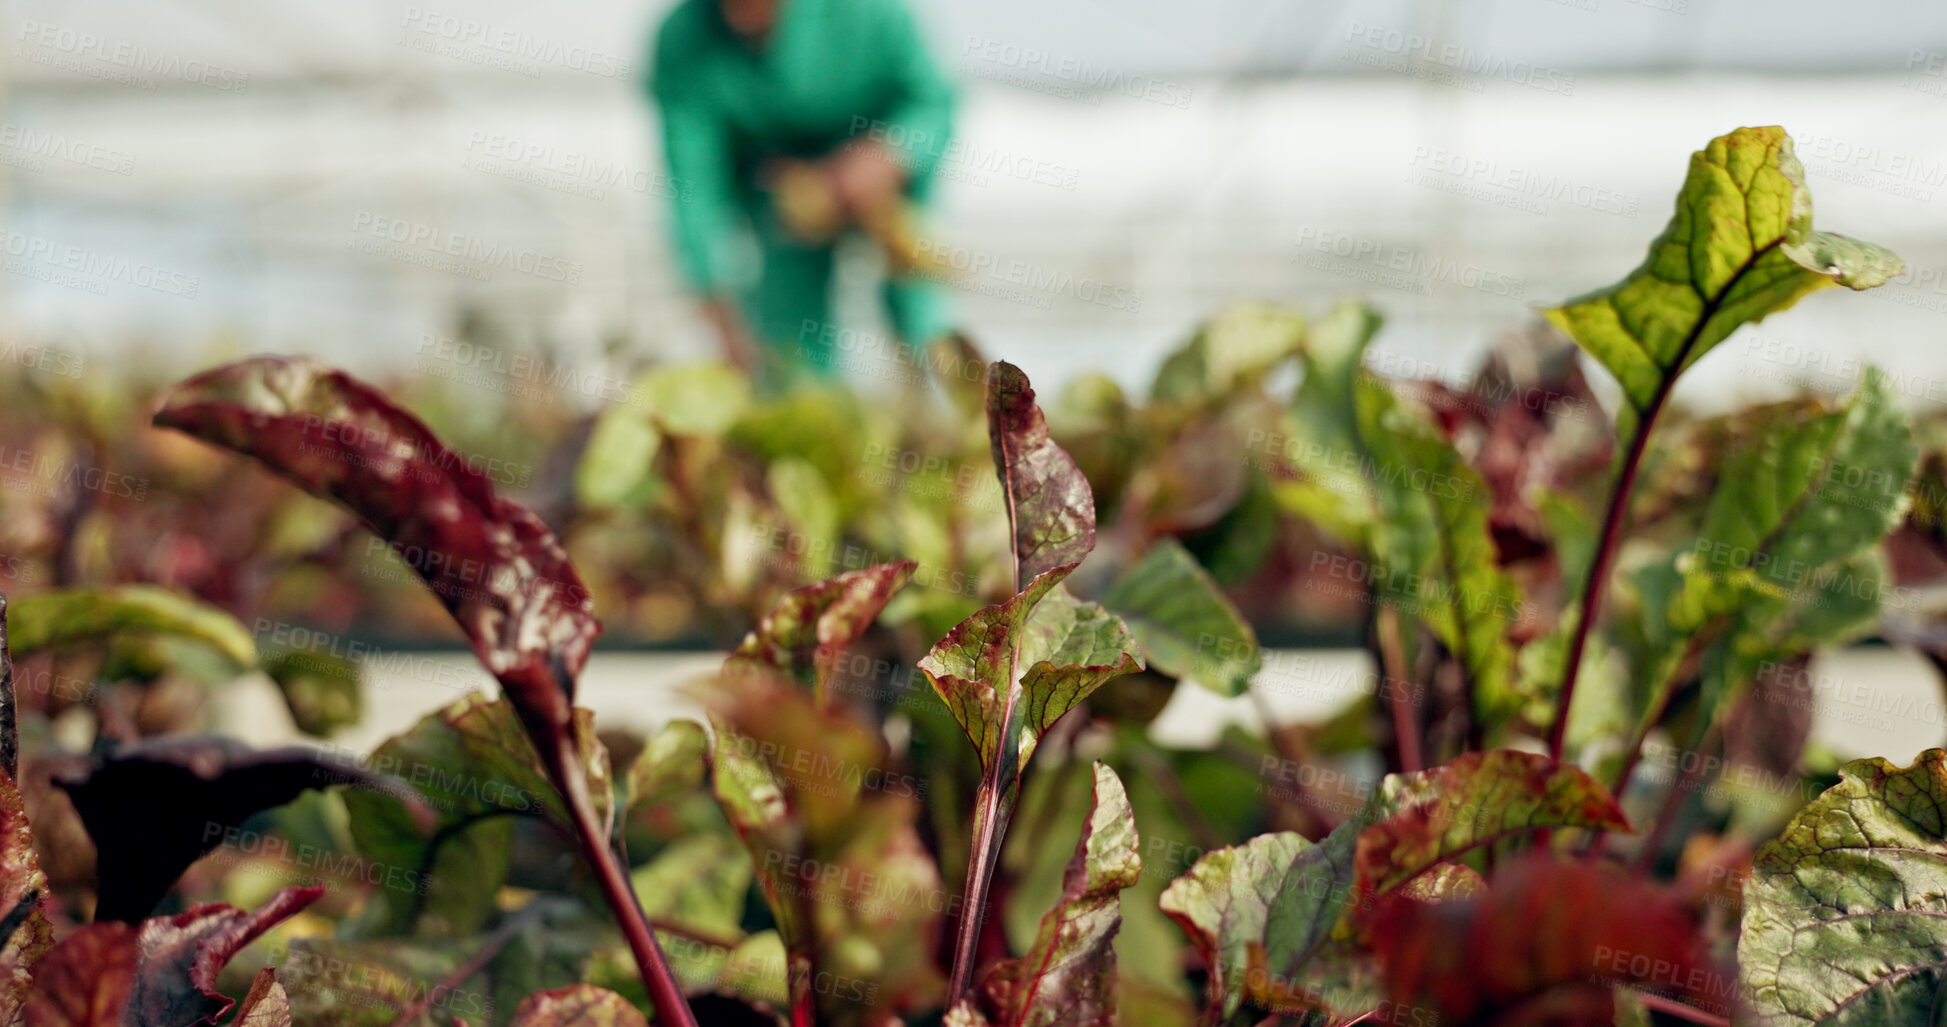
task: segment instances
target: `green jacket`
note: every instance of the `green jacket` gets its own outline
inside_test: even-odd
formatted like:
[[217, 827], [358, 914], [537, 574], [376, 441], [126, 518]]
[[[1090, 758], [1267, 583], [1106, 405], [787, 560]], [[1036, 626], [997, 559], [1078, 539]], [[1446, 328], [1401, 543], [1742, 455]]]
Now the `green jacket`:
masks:
[[657, 35], [647, 86], [661, 109], [666, 160], [678, 187], [672, 190], [675, 246], [681, 271], [690, 285], [704, 294], [722, 291], [735, 276], [728, 263], [736, 249], [734, 241], [766, 200], [758, 194], [754, 178], [763, 158], [776, 155], [809, 158], [825, 155], [856, 135], [891, 145], [908, 171], [912, 195], [923, 199], [936, 164], [947, 149], [954, 101], [953, 88], [933, 60], [911, 14], [899, 0], [781, 0], [778, 21], [762, 51], [752, 51], [724, 24], [716, 0], [683, 0], [664, 21]]

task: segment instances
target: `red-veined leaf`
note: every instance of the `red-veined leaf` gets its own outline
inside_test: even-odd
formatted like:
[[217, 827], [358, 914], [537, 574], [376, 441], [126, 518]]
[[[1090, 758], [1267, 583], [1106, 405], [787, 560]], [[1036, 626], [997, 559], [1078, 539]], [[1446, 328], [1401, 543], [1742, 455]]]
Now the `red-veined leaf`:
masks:
[[999, 360], [989, 366], [987, 406], [990, 446], [1007, 504], [1017, 565], [1016, 590], [1026, 591], [1034, 579], [1058, 567], [1079, 564], [1094, 548], [1097, 533], [1093, 492], [1071, 457], [1052, 441], [1028, 377], [1015, 365]]
[[446, 447], [422, 422], [361, 381], [312, 360], [264, 356], [232, 363], [182, 382], [167, 393], [154, 421], [254, 458], [313, 494], [333, 501], [357, 515], [424, 579], [462, 628], [478, 658], [499, 681], [530, 723], [565, 732], [571, 722], [574, 685], [600, 627], [591, 610], [590, 595], [552, 532], [530, 510], [497, 496], [488, 477], [466, 457]]
[[823, 702], [827, 685], [838, 662], [847, 650], [872, 624], [888, 601], [910, 578], [917, 564], [911, 561], [899, 561], [848, 572], [790, 593], [746, 636], [730, 658], [732, 662], [769, 666], [811, 686]]
[[1360, 832], [1355, 862], [1358, 891], [1362, 896], [1387, 891], [1456, 855], [1514, 832], [1555, 827], [1580, 827], [1630, 831], [1630, 826], [1608, 791], [1577, 766], [1556, 763], [1542, 755], [1509, 750], [1465, 753], [1446, 765], [1424, 773], [1389, 777], [1385, 791], [1394, 813]]
[[1010, 1027], [1113, 1027], [1116, 1021], [1117, 974], [1113, 943], [1121, 923], [1121, 891], [1137, 883], [1142, 867], [1133, 812], [1121, 781], [1108, 766], [1094, 763], [1094, 805], [1063, 877], [1062, 896], [1043, 919], [1035, 943], [1024, 956], [994, 966], [983, 979], [984, 1011], [993, 1023]]

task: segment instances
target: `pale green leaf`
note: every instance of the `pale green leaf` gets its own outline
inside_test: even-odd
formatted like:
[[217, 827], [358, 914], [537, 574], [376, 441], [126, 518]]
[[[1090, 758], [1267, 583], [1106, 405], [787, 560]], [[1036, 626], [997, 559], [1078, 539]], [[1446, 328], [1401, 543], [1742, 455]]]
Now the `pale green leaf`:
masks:
[[9, 610], [9, 644], [16, 657], [124, 634], [173, 636], [201, 642], [216, 650], [238, 667], [255, 667], [259, 655], [249, 630], [223, 609], [156, 585], [125, 585], [102, 588], [81, 588], [52, 591], [16, 599]]
[[1254, 631], [1211, 578], [1179, 542], [1166, 538], [1154, 544], [1144, 557], [1117, 577], [1101, 600], [1105, 607], [1124, 618], [1140, 644], [1148, 666], [1182, 678], [1190, 678], [1220, 695], [1241, 695], [1263, 662]]

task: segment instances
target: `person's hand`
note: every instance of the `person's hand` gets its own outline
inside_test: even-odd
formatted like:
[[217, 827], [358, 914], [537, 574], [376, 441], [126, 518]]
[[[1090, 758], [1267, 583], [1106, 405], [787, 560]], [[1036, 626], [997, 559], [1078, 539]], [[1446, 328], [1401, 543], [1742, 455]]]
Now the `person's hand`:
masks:
[[822, 162], [838, 201], [854, 223], [868, 224], [899, 203], [908, 175], [894, 152], [881, 143], [867, 139], [850, 141]]
[[903, 274], [925, 265], [924, 250], [919, 244], [913, 211], [903, 191], [909, 178], [897, 152], [878, 142], [863, 138], [849, 143], [821, 163], [831, 185], [831, 190], [848, 219], [881, 245], [895, 274]]
[[764, 187], [771, 193], [774, 211], [780, 223], [791, 238], [808, 245], [827, 245], [848, 225], [848, 216], [836, 193], [833, 181], [823, 164], [782, 158], [770, 162], [764, 170]]
[[732, 300], [722, 297], [713, 297], [705, 301], [705, 315], [717, 336], [724, 358], [735, 367], [747, 374], [756, 374], [759, 357], [759, 353], [740, 312]]

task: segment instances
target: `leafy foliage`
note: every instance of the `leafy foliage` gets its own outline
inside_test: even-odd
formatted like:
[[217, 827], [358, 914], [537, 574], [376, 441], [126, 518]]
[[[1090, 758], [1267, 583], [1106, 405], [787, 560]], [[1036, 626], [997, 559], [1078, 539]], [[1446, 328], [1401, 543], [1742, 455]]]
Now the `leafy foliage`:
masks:
[[10, 644], [14, 655], [20, 656], [114, 636], [169, 635], [204, 643], [242, 668], [256, 665], [258, 657], [254, 641], [247, 630], [225, 611], [154, 586], [123, 586], [111, 589], [84, 589], [49, 591], [17, 602], [10, 614]]
[[963, 1002], [953, 1013], [968, 1024], [993, 1023], [1028, 1025], [1111, 1025], [1116, 1022], [1115, 957], [1112, 943], [1120, 923], [1120, 893], [1136, 882], [1142, 868], [1133, 814], [1119, 777], [1103, 763], [1094, 764], [1094, 807], [1064, 874], [1061, 898], [1044, 918], [1034, 944], [1024, 956], [993, 966], [980, 984], [986, 1016]]
[[1855, 761], [1842, 768], [1840, 783], [1798, 812], [1781, 835], [1758, 852], [1745, 888], [1738, 963], [1757, 1022], [1767, 1024], [1835, 1024], [1925, 1022], [1936, 1008], [1941, 966], [1947, 962], [1947, 933], [1939, 927], [1942, 866], [1947, 854], [1947, 751], [1931, 748], [1905, 769], [1878, 758]]
[[1439, 769], [1420, 775], [1390, 779], [1382, 786], [1383, 806], [1391, 815], [1361, 832], [1355, 857], [1356, 888], [1362, 896], [1390, 891], [1449, 860], [1507, 834], [1552, 827], [1576, 827], [1627, 831], [1631, 828], [1606, 790], [1578, 767], [1557, 765], [1538, 755], [1507, 750], [1466, 753]]
[[[886, 1008], [917, 1007], [937, 999], [938, 978], [925, 954], [948, 903], [936, 869], [914, 829], [919, 811], [912, 783], [889, 771], [883, 742], [841, 712], [815, 706], [805, 694], [774, 679], [747, 676], [724, 682], [712, 760], [717, 798], [747, 850], [785, 946], [791, 1007], [834, 1024], [869, 1022]], [[815, 987], [821, 976], [873, 983], [841, 994]]]
[[[1329, 977], [1371, 957], [1370, 950], [1346, 943], [1353, 923], [1382, 897], [1450, 863], [1468, 851], [1509, 834], [1551, 827], [1628, 828], [1611, 798], [1579, 768], [1558, 766], [1534, 754], [1500, 750], [1467, 754], [1437, 770], [1385, 778], [1360, 811], [1315, 845], [1292, 833], [1266, 834], [1246, 844], [1210, 852], [1163, 894], [1162, 907], [1192, 937], [1210, 970], [1208, 989], [1210, 1013], [1235, 1018], [1248, 1004], [1261, 1011], [1331, 1010], [1353, 1015], [1371, 996]], [[1468, 885], [1453, 880], [1451, 869], [1419, 890], [1438, 894]]]
[[1790, 138], [1780, 127], [1737, 129], [1693, 155], [1670, 224], [1654, 242], [1644, 263], [1615, 286], [1582, 296], [1547, 312], [1550, 319], [1617, 377], [1629, 406], [1640, 416], [1654, 412], [1677, 377], [1742, 325], [1783, 310], [1813, 291], [1836, 284], [1858, 291], [1882, 285], [1905, 268], [1899, 257], [1878, 246], [1811, 229], [1812, 202]]
[[1104, 606], [1122, 617], [1138, 641], [1150, 667], [1193, 680], [1220, 695], [1241, 695], [1263, 663], [1254, 632], [1226, 599], [1209, 575], [1174, 538], [1156, 543], [1143, 558], [1122, 572], [1101, 599]]
[[1540, 1023], [1601, 1027], [1616, 1023], [1615, 998], [1623, 985], [1677, 998], [1720, 1018], [1731, 1012], [1737, 992], [1731, 977], [1713, 963], [1697, 937], [1695, 923], [1678, 895], [1613, 869], [1582, 863], [1558, 863], [1538, 855], [1500, 871], [1484, 894], [1434, 902], [1401, 895], [1387, 898], [1374, 916], [1372, 929], [1382, 953], [1387, 993], [1397, 1008], [1433, 1011], [1462, 1023]]
[[230, 739], [205, 737], [154, 739], [113, 752], [86, 769], [57, 779], [85, 824], [98, 852], [98, 919], [136, 922], [146, 918], [189, 864], [210, 851], [252, 815], [289, 802], [305, 791], [345, 782], [391, 794], [419, 809], [416, 796], [405, 786], [358, 767], [322, 760], [316, 752], [295, 748], [255, 752]]
[[1092, 491], [1071, 457], [1049, 438], [1046, 421], [1025, 374], [1007, 362], [995, 362], [989, 369], [987, 402], [988, 428], [993, 460], [1005, 492], [1017, 568], [1015, 586], [1020, 593], [1028, 590], [1030, 582], [1059, 567], [1078, 565], [1095, 547], [1095, 507]]
[[120, 1023], [203, 1025], [217, 1023], [235, 1002], [215, 990], [217, 972], [250, 941], [320, 897], [321, 889], [285, 889], [259, 910], [250, 913], [220, 904], [199, 905], [174, 916], [151, 919], [138, 924], [100, 922], [86, 926], [55, 945], [37, 964], [23, 1013], [27, 1023], [37, 1025], [97, 1025]]
[[[341, 796], [350, 819], [350, 836], [359, 853], [377, 865], [410, 874], [405, 887], [380, 889], [367, 912], [369, 928], [388, 933], [466, 937], [486, 927], [496, 909], [496, 895], [510, 869], [516, 824], [526, 818], [572, 832], [573, 821], [509, 703], [473, 694], [423, 718], [413, 729], [381, 744], [366, 762], [414, 785], [413, 796], [375, 788], [349, 789]], [[580, 711], [582, 749], [578, 757], [598, 819], [609, 817], [610, 773], [606, 752], [595, 742], [587, 711]], [[323, 781], [341, 781], [342, 766]]]
[[764, 665], [809, 684], [822, 697], [833, 674], [833, 667], [846, 648], [868, 628], [895, 593], [909, 580], [915, 566], [910, 560], [846, 573], [788, 594], [778, 608], [761, 620], [731, 657], [733, 662]]
[[[1176, 879], [1162, 897], [1162, 908], [1188, 932], [1208, 969], [1206, 1023], [1232, 1023], [1247, 999], [1259, 1007], [1280, 1006], [1295, 989], [1287, 980], [1273, 982], [1268, 973], [1252, 973], [1254, 967], [1301, 967], [1329, 937], [1351, 898], [1353, 848], [1358, 834], [1357, 822], [1350, 821], [1316, 844], [1295, 833], [1267, 834], [1204, 856], [1190, 872]], [[1299, 1009], [1319, 1008], [1323, 1001], [1307, 994], [1296, 1001]], [[1272, 995], [1274, 982], [1282, 994]]]
[[339, 503], [365, 521], [421, 577], [464, 630], [476, 654], [532, 723], [561, 729], [571, 718], [573, 686], [600, 626], [590, 612], [590, 596], [551, 531], [526, 509], [496, 496], [490, 479], [465, 457], [445, 447], [424, 424], [361, 382], [313, 362], [264, 356], [229, 365], [181, 383], [164, 400], [154, 422], [249, 455], [313, 493]]
[[[1223, 312], [1166, 359], [1143, 397], [1093, 374], [1046, 401], [1021, 370], [956, 336], [903, 357], [941, 386], [873, 400], [827, 385], [761, 399], [735, 369], [698, 363], [636, 373], [598, 415], [493, 417], [432, 392], [405, 401], [312, 360], [252, 357], [169, 389], [153, 422], [249, 457], [298, 487], [283, 488], [164, 432], [135, 444], [86, 428], [163, 483], [146, 511], [104, 497], [42, 518], [77, 529], [28, 554], [56, 583], [1, 604], [0, 760], [0, 1024], [233, 1023], [738, 1025], [1434, 1023], [1919, 1022], [1938, 1000], [1945, 753], [1838, 767], [1837, 785], [1789, 817], [1836, 769], [1806, 727], [1813, 653], [1879, 630], [1947, 665], [1947, 637], [1913, 601], [1895, 623], [1880, 608], [1947, 578], [1943, 422], [1905, 414], [1894, 377], [1868, 367], [1856, 391], [1694, 419], [1674, 399], [1682, 375], [1737, 330], [1828, 286], [1874, 288], [1904, 266], [1878, 247], [1814, 230], [1804, 175], [1781, 128], [1743, 128], [1694, 154], [1671, 221], [1622, 282], [1564, 303], [1510, 340], [1466, 383], [1387, 378], [1371, 366], [1380, 313], [1351, 301], [1318, 318], [1259, 304]], [[209, 687], [268, 674], [303, 731], [326, 738], [361, 715], [359, 664], [325, 631], [286, 645], [292, 621], [424, 633], [445, 608], [503, 694], [460, 698], [361, 757], [320, 749], [254, 750], [199, 734], [194, 700]], [[636, 638], [706, 640], [729, 655], [692, 693], [707, 724], [643, 709], [658, 730], [637, 737], [573, 705], [601, 605]], [[1351, 676], [1257, 640], [1296, 625], [1358, 634], [1369, 661]], [[1225, 708], [1253, 719], [1192, 750], [1165, 740], [1166, 706], [1247, 699]], [[359, 571], [354, 519], [433, 592], [400, 597]], [[1622, 410], [1610, 424], [1577, 362], [1577, 347], [1621, 386]], [[1318, 723], [1280, 723], [1273, 690], [1335, 704]], [[544, 470], [516, 486], [477, 454], [518, 451]]]

